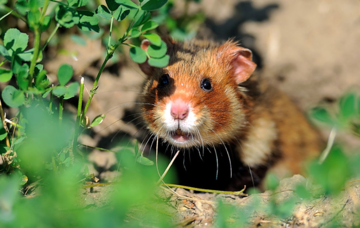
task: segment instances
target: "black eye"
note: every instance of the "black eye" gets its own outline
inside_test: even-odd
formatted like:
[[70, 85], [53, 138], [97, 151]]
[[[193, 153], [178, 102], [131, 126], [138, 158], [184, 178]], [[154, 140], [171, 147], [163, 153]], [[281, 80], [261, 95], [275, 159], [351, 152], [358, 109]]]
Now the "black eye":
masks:
[[208, 92], [212, 91], [212, 87], [211, 83], [209, 79], [205, 78], [206, 79], [202, 79], [200, 86], [204, 91]]
[[163, 88], [170, 84], [170, 79], [168, 74], [165, 74], [161, 76], [158, 82], [157, 88]]

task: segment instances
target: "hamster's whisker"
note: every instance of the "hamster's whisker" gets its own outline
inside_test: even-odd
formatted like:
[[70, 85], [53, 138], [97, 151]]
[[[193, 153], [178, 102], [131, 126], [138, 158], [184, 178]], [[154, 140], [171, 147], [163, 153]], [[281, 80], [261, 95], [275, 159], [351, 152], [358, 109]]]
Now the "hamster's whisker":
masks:
[[232, 164], [230, 154], [224, 142], [214, 130], [210, 128], [205, 124], [204, 125], [206, 126], [218, 137], [222, 144], [223, 145], [228, 157], [229, 162], [230, 174], [230, 178], [232, 178]]
[[250, 166], [248, 164], [249, 172], [251, 177], [252, 183], [254, 188], [255, 186], [254, 180], [253, 176], [252, 171]]
[[200, 151], [198, 147], [195, 147], [198, 152], [200, 158], [203, 162], [203, 159]]
[[183, 166], [185, 170], [186, 172], [187, 170], [185, 164], [185, 152], [186, 152], [184, 149], [183, 156]]

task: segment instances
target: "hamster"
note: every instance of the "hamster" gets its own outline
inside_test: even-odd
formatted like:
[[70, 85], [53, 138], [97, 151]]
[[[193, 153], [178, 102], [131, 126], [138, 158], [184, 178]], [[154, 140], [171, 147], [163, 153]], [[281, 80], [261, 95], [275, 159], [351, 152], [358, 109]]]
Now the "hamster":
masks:
[[[261, 186], [267, 172], [272, 171], [280, 177], [290, 174], [303, 173], [303, 166], [305, 161], [318, 155], [322, 147], [322, 142], [318, 133], [308, 122], [302, 113], [287, 96], [275, 88], [262, 84], [255, 76], [251, 77], [256, 68], [256, 64], [252, 60], [252, 52], [248, 49], [238, 46], [236, 42], [229, 40], [222, 44], [206, 41], [194, 40], [183, 43], [175, 42], [169, 38], [165, 38], [170, 58], [169, 66], [162, 68], [156, 68], [151, 66], [146, 62], [140, 65], [141, 70], [148, 76], [143, 90], [142, 113], [145, 124], [150, 131], [154, 141], [156, 137], [162, 139], [164, 150], [175, 152], [178, 150], [183, 151], [183, 158], [179, 159], [179, 163], [184, 163], [180, 174], [184, 174], [180, 178], [182, 184], [213, 189], [240, 190], [245, 186], [250, 187]], [[140, 46], [146, 51], [150, 44], [149, 40], [144, 40]]]

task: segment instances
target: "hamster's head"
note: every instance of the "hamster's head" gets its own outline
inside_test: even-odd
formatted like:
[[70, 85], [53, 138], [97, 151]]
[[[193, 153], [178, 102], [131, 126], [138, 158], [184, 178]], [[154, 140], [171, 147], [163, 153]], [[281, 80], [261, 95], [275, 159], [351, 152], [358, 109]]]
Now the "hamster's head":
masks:
[[[168, 52], [170, 56], [170, 62], [168, 66], [163, 68], [153, 68], [147, 62], [140, 64], [140, 68], [148, 77], [143, 92], [142, 115], [150, 131], [158, 137], [162, 138], [177, 147], [184, 148], [195, 146], [213, 146], [236, 139], [246, 123], [247, 99], [239, 84], [247, 80], [256, 68], [256, 64], [252, 60], [252, 54], [250, 50], [238, 46], [233, 41], [228, 41], [221, 45], [202, 41], [194, 41], [182, 44], [167, 40]], [[141, 46], [145, 51], [151, 44], [145, 39]]]

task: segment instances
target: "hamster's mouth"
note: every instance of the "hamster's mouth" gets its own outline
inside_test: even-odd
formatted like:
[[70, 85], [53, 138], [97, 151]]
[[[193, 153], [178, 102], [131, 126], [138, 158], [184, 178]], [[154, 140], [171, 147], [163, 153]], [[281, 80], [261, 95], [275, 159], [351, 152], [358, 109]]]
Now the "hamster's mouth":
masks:
[[175, 130], [177, 131], [171, 131], [170, 134], [171, 139], [172, 139], [177, 143], [183, 144], [184, 143], [188, 143], [190, 141], [194, 140], [194, 136], [195, 137], [192, 133], [188, 132], [185, 132], [180, 129]]

